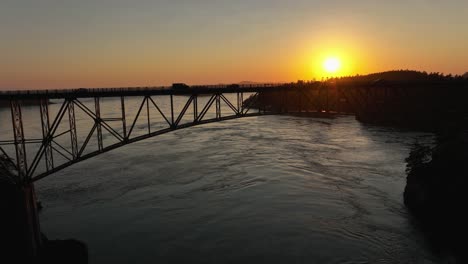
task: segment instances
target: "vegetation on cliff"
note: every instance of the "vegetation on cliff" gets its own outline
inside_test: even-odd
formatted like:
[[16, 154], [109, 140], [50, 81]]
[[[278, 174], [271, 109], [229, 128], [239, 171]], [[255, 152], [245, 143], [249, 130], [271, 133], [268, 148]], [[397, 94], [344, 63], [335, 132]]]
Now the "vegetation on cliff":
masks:
[[347, 81], [362, 81], [373, 82], [377, 80], [398, 81], [443, 81], [447, 82], [454, 81], [463, 81], [466, 79], [460, 75], [450, 75], [452, 74], [445, 75], [441, 73], [437, 72], [433, 72], [429, 73], [425, 72], [410, 70], [394, 70], [392, 71], [388, 71], [364, 75], [346, 76], [347, 77], [334, 78], [334, 80]]

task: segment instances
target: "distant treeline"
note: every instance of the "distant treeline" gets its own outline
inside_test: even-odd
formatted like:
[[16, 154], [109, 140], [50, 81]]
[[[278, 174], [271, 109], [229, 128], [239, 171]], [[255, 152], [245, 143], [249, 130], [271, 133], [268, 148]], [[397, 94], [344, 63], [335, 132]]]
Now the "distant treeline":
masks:
[[398, 81], [460, 81], [464, 81], [468, 79], [468, 72], [463, 75], [454, 75], [450, 74], [446, 75], [438, 72], [434, 72], [430, 73], [417, 71], [407, 70], [395, 70], [393, 71], [389, 71], [369, 74], [367, 75], [361, 75], [349, 76], [337, 78], [332, 78], [332, 80], [349, 81], [359, 81], [372, 82], [377, 80]]
[[465, 76], [456, 76], [405, 70], [399, 70], [352, 77], [331, 78], [320, 82], [308, 82], [300, 81], [296, 83], [289, 84], [285, 91], [273, 93], [262, 93], [255, 97], [250, 98], [244, 105], [251, 105], [255, 108], [261, 108], [266, 111], [299, 113], [312, 112], [346, 113], [356, 115], [357, 119], [363, 122], [428, 130], [434, 130], [438, 129], [448, 122], [467, 123], [468, 111], [468, 81]]

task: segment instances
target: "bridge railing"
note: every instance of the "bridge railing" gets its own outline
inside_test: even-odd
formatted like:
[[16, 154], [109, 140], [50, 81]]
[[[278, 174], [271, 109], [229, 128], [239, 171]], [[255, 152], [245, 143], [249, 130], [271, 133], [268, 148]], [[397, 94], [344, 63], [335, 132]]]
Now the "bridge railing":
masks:
[[55, 89], [33, 90], [12, 90], [0, 91], [0, 95], [43, 95], [64, 94], [71, 94], [83, 92], [90, 93], [111, 93], [118, 92], [139, 91], [143, 91], [160, 90], [171, 89], [171, 87], [122, 87], [118, 88], [84, 88], [62, 89]]
[[[94, 93], [98, 94], [107, 93], [138, 92], [153, 91], [169, 91], [173, 88], [170, 86], [147, 86], [145, 87], [127, 87], [105, 88], [82, 88], [60, 89], [27, 90], [12, 90], [0, 91], [0, 95], [10, 96], [33, 95], [52, 95], [67, 94]], [[189, 90], [192, 89], [216, 89], [237, 88], [241, 89], [250, 88], [265, 88], [278, 87], [286, 84], [284, 83], [260, 83], [258, 84], [230, 84], [208, 85], [195, 85], [189, 86]]]

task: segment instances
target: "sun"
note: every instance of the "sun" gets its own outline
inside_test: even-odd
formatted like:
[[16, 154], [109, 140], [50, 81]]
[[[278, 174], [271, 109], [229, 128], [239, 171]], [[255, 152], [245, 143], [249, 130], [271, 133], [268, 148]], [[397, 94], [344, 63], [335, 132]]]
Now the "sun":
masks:
[[329, 73], [335, 73], [339, 71], [341, 67], [341, 62], [338, 58], [332, 57], [334, 58], [328, 58], [324, 61], [323, 66], [326, 72]]

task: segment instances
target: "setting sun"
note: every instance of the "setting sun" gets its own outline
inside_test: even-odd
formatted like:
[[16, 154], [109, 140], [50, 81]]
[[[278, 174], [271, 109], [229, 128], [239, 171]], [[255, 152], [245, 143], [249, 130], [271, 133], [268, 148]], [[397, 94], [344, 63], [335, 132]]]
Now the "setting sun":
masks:
[[323, 66], [326, 72], [329, 73], [336, 73], [341, 67], [341, 63], [339, 59], [337, 58], [327, 58], [324, 62]]

